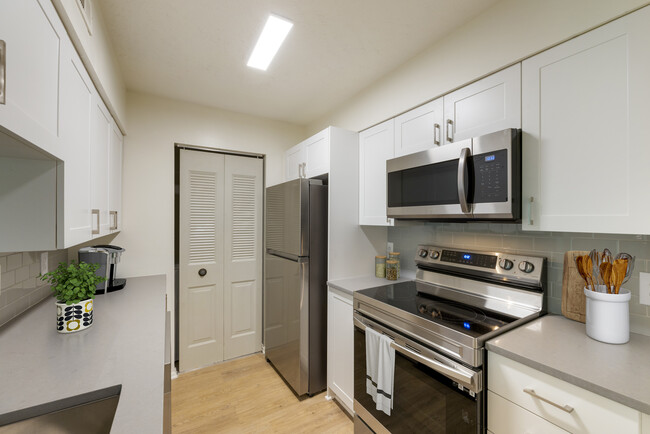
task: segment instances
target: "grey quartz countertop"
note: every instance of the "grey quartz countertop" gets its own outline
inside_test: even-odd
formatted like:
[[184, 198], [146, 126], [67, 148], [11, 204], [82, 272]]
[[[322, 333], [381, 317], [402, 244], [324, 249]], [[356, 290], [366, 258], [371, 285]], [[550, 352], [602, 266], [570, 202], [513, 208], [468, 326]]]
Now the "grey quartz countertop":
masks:
[[96, 296], [94, 304], [94, 324], [87, 329], [73, 334], [61, 334], [56, 331], [56, 310], [53, 298], [49, 298], [0, 329], [0, 414], [14, 411], [120, 384], [122, 389], [112, 427], [111, 433], [149, 433], [162, 432], [163, 416], [163, 388], [165, 321], [165, 275], [128, 278], [126, 287], [120, 291]]
[[378, 278], [373, 275], [362, 276], [340, 279], [331, 280], [327, 282], [327, 285], [348, 294], [352, 294], [356, 291], [373, 287], [388, 285], [396, 283], [414, 280], [414, 275], [406, 270], [402, 270], [402, 275], [395, 281], [390, 281], [384, 278]]
[[647, 414], [650, 414], [650, 376], [645, 373], [650, 365], [650, 336], [631, 333], [630, 342], [620, 345], [607, 344], [589, 338], [585, 331], [585, 324], [556, 315], [547, 315], [519, 327], [487, 342], [486, 346], [488, 350], [524, 364], [545, 373]]

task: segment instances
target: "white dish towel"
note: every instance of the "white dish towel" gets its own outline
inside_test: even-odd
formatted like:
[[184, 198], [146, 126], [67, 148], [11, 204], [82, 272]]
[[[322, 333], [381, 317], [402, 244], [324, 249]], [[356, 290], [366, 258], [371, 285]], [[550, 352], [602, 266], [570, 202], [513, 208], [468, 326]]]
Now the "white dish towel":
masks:
[[395, 362], [395, 351], [389, 344], [393, 341], [389, 337], [367, 327], [365, 331], [366, 355], [366, 390], [376, 404], [376, 409], [382, 411], [390, 416], [393, 405], [394, 368]]

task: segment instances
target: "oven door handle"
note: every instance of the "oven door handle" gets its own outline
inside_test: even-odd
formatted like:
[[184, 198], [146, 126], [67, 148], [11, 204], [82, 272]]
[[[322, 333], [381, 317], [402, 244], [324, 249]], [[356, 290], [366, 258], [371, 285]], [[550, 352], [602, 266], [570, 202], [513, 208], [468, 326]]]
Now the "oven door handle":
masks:
[[470, 375], [470, 374], [457, 370], [435, 360], [421, 355], [416, 352], [398, 344], [393, 341], [390, 346], [400, 353], [421, 363], [453, 380], [454, 380], [472, 390], [477, 390], [476, 378], [475, 374]]

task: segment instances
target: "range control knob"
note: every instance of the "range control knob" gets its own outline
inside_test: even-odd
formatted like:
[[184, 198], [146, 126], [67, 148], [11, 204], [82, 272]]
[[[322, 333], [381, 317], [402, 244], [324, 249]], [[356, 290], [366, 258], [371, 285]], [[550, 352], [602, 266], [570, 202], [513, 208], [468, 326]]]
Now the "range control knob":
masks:
[[513, 263], [512, 261], [508, 259], [502, 258], [499, 262], [500, 269], [501, 268], [505, 270], [511, 270], [513, 267]]
[[440, 255], [439, 251], [433, 250], [432, 250], [429, 255], [430, 258], [435, 260], [439, 258]]
[[425, 249], [420, 249], [418, 253], [419, 256], [423, 258], [426, 258], [428, 254], [428, 251]]
[[525, 273], [531, 273], [534, 269], [534, 265], [531, 263], [527, 261], [521, 261], [518, 266], [519, 270]]

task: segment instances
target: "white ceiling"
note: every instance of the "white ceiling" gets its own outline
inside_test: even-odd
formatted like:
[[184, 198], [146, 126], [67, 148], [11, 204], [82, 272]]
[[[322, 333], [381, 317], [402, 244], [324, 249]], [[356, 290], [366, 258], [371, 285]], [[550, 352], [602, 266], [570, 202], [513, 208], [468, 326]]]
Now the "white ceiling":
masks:
[[[128, 89], [264, 117], [302, 124], [316, 120], [429, 46], [434, 42], [494, 4], [497, 0], [112, 0], [98, 0]], [[247, 68], [246, 63], [269, 12], [293, 20], [294, 26], [267, 72]]]

